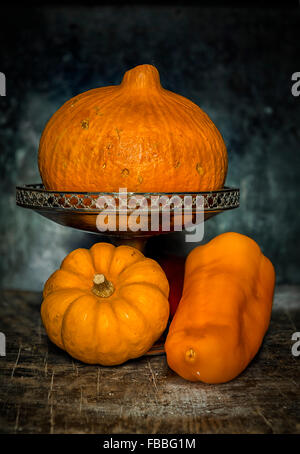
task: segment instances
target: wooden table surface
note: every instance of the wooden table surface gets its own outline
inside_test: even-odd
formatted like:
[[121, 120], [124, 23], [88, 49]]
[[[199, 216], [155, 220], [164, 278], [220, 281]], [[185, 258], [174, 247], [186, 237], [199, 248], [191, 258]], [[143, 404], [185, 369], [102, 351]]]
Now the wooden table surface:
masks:
[[218, 385], [209, 385], [185, 381], [168, 368], [165, 356], [144, 357], [117, 367], [105, 367], [86, 365], [73, 359], [55, 346], [48, 340], [42, 325], [39, 312], [41, 297], [39, 293], [16, 291], [2, 291], [0, 302], [0, 331], [6, 334], [6, 356], [0, 357], [0, 433], [7, 433], [214, 433], [300, 433], [300, 377], [299, 372], [300, 356], [292, 356], [292, 334], [300, 330], [300, 287], [282, 286], [276, 289], [272, 318], [269, 330], [257, 356], [242, 374], [230, 383]]

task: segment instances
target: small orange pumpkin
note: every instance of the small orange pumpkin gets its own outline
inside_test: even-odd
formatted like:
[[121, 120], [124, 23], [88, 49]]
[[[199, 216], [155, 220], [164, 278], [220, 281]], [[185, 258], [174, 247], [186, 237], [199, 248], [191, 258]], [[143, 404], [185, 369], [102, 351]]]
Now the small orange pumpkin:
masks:
[[44, 298], [41, 308], [41, 316], [47, 333], [52, 342], [75, 358], [87, 363], [96, 363], [104, 365], [116, 365], [145, 354], [166, 328], [169, 314], [169, 305], [168, 301], [169, 285], [163, 270], [154, 260], [147, 258], [135, 248], [127, 246], [116, 247], [107, 243], [97, 243], [90, 249], [76, 249], [64, 259], [59, 270], [55, 271], [46, 282], [43, 293]]
[[47, 190], [76, 191], [113, 192], [125, 187], [128, 191], [143, 192], [161, 192], [202, 191], [214, 190], [223, 187], [227, 171], [227, 150], [221, 135], [206, 113], [188, 99], [162, 88], [158, 71], [152, 65], [140, 65], [126, 72], [120, 85], [97, 88], [80, 94], [69, 100], [51, 117], [44, 130], [40, 141], [38, 161], [41, 178]]
[[214, 383], [226, 382], [233, 379], [242, 372], [257, 353], [269, 325], [275, 281], [275, 271], [269, 259], [264, 256], [256, 242], [246, 236], [235, 233], [226, 233], [220, 235], [205, 245], [196, 247], [188, 256], [186, 262], [183, 295], [171, 324], [165, 346], [169, 366], [186, 380]]

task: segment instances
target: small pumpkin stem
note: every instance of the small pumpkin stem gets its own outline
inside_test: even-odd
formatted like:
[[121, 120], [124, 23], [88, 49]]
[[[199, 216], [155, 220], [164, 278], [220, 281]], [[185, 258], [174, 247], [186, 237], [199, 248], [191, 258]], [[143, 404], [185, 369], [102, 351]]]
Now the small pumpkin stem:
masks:
[[105, 298], [110, 296], [113, 294], [114, 290], [113, 284], [109, 281], [106, 278], [103, 274], [96, 274], [94, 277], [93, 281], [94, 285], [92, 289], [92, 292], [96, 295], [100, 297]]
[[196, 352], [191, 348], [187, 350], [185, 354], [185, 359], [189, 362], [194, 362], [196, 359]]

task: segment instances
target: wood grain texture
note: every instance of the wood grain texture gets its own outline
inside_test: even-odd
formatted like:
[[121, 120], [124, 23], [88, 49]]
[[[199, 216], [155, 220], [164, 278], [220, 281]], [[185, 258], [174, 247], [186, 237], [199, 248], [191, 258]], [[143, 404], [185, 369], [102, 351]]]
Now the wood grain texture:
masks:
[[1, 292], [0, 309], [0, 331], [6, 334], [6, 357], [0, 357], [0, 433], [7, 433], [300, 433], [300, 412], [299, 371], [300, 357], [295, 357], [291, 354], [292, 334], [300, 329], [300, 287], [282, 286], [276, 289], [271, 325], [259, 353], [246, 370], [238, 378], [227, 384], [213, 385], [186, 382], [169, 369], [164, 356], [144, 357], [116, 367], [105, 367], [86, 365], [75, 360], [54, 346], [48, 339], [42, 326], [39, 313], [41, 294], [32, 292], [8, 291]]

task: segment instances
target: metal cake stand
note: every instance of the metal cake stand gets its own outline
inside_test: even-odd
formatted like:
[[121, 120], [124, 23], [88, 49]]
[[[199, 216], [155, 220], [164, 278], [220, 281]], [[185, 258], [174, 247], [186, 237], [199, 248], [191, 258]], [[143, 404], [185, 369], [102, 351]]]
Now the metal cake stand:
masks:
[[[135, 231], [126, 229], [128, 220], [133, 210], [124, 209], [124, 205], [120, 204], [119, 193], [81, 192], [65, 192], [46, 190], [42, 184], [31, 184], [33, 185], [17, 186], [16, 191], [16, 202], [18, 206], [31, 209], [43, 216], [61, 225], [100, 235], [109, 236], [115, 245], [125, 244], [135, 247], [143, 251], [147, 239], [156, 235], [171, 233], [189, 226], [183, 221], [182, 211], [178, 211], [185, 202], [185, 198], [189, 198], [191, 216], [190, 224], [197, 223], [198, 216], [201, 211], [201, 219], [204, 221], [222, 212], [239, 207], [239, 188], [224, 187], [220, 190], [206, 192], [192, 193], [136, 193], [128, 192], [122, 200], [126, 203], [134, 196], [138, 199], [142, 196], [144, 211], [140, 208], [139, 229]], [[167, 231], [163, 230], [162, 215], [163, 209], [162, 205], [157, 205], [158, 222], [156, 230], [151, 230], [150, 214], [149, 210], [154, 199], [163, 196], [166, 204], [176, 195], [176, 206], [170, 206], [169, 215], [169, 227]], [[103, 216], [103, 211], [99, 206], [99, 197], [107, 197], [114, 202], [114, 210], [109, 211], [109, 205], [104, 207], [106, 215], [110, 212], [115, 214], [116, 220], [115, 230], [99, 231], [97, 221], [99, 215]], [[147, 354], [164, 354], [164, 338], [161, 338]], [[199, 208], [197, 196], [202, 196], [202, 204]]]
[[[100, 235], [110, 236], [114, 244], [129, 244], [142, 250], [148, 238], [156, 235], [170, 233], [184, 227], [179, 225], [182, 217], [176, 210], [179, 206], [170, 208], [170, 229], [164, 232], [160, 216], [158, 228], [154, 230], [149, 229], [150, 222], [148, 209], [145, 214], [141, 216], [140, 227], [139, 231], [123, 230], [131, 211], [124, 212], [118, 201], [119, 193], [81, 192], [65, 192], [46, 190], [41, 183], [22, 186], [16, 186], [16, 202], [18, 206], [31, 209], [43, 216], [61, 225], [70, 227]], [[127, 193], [127, 201], [131, 196], [143, 197], [149, 208], [154, 197], [164, 196], [166, 201], [175, 196], [184, 203], [184, 198], [188, 196], [191, 204], [192, 222], [195, 223], [197, 213], [202, 210], [204, 221], [224, 211], [239, 207], [239, 189], [226, 187], [221, 190], [195, 193]], [[115, 200], [116, 212], [116, 231], [99, 232], [97, 225], [97, 217], [103, 212], [97, 205], [100, 196], [107, 196]], [[199, 195], [203, 196], [203, 206], [199, 209], [196, 202]], [[157, 210], [162, 214], [162, 207], [158, 205]]]

